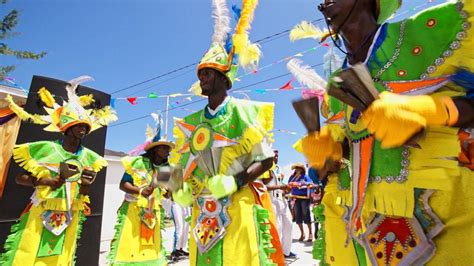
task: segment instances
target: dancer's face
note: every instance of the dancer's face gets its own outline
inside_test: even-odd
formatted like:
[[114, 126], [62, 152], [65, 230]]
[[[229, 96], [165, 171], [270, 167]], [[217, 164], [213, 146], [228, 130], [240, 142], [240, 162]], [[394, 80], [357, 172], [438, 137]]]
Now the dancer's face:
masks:
[[[343, 23], [351, 23], [352, 18], [354, 18], [360, 15], [366, 15], [368, 12], [361, 12], [365, 9], [371, 13], [375, 10], [376, 6], [376, 0], [324, 0], [318, 7], [319, 10], [326, 18], [331, 27], [335, 29], [339, 30]], [[351, 14], [351, 12], [354, 7], [354, 9]]]
[[216, 70], [214, 69], [208, 68], [204, 68], [200, 70], [199, 69], [198, 75], [199, 81], [200, 79], [200, 85], [202, 90], [202, 94], [206, 96], [211, 96], [209, 95], [217, 94], [218, 91], [223, 90], [227, 90], [228, 86], [228, 83], [225, 76]]
[[151, 153], [152, 157], [151, 160], [152, 160], [154, 164], [159, 164], [168, 159], [171, 149], [169, 146], [165, 145], [160, 145], [153, 148], [152, 149]]
[[274, 163], [277, 164], [278, 164], [278, 151], [274, 151]]
[[89, 126], [86, 124], [78, 124], [73, 126], [67, 130], [66, 135], [68, 135], [78, 139], [83, 139], [87, 134], [89, 130]]

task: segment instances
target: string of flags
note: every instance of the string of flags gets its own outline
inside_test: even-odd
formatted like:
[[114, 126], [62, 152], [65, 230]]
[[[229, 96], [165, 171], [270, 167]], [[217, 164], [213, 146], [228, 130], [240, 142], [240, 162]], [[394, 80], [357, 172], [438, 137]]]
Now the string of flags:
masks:
[[[150, 92], [147, 96], [120, 97], [111, 99], [111, 107], [114, 108], [117, 101], [126, 100], [132, 105], [137, 105], [140, 99], [150, 99], [165, 98], [169, 97], [172, 98], [181, 97], [185, 97], [184, 99], [171, 103], [170, 106], [172, 108], [178, 105], [183, 103], [192, 101], [192, 97], [196, 95], [193, 94], [179, 93], [159, 95], [154, 92]], [[308, 53], [316, 51], [320, 46], [327, 47], [331, 46], [327, 43], [323, 43], [305, 50], [283, 58], [266, 65], [258, 68], [250, 72], [242, 74], [234, 79], [237, 81], [241, 81], [241, 79], [247, 76], [256, 74], [262, 70], [290, 60], [296, 57], [301, 57]], [[260, 94], [264, 94], [270, 91], [276, 91], [273, 89], [258, 89], [253, 91]], [[281, 87], [282, 90], [290, 90], [293, 88], [291, 84], [291, 80]]]

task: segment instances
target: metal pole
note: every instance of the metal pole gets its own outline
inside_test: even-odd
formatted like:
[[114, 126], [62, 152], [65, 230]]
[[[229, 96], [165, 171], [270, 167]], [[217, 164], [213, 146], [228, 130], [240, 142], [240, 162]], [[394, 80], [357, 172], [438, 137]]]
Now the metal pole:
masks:
[[169, 139], [167, 138], [168, 132], [168, 123], [169, 109], [169, 105], [170, 97], [169, 95], [167, 96], [166, 109], [165, 126], [165, 134], [164, 139]]

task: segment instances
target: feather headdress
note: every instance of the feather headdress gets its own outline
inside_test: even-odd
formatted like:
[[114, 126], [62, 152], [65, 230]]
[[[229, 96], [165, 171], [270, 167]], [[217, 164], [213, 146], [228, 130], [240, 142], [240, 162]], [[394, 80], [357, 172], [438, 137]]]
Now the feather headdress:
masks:
[[290, 40], [291, 42], [298, 40], [310, 38], [317, 40], [319, 40], [325, 33], [318, 27], [307, 21], [303, 21], [298, 24], [290, 31], [290, 36], [289, 34]]
[[90, 76], [81, 76], [68, 82], [65, 88], [67, 92], [67, 102], [65, 99], [60, 106], [55, 100], [54, 96], [43, 86], [37, 93], [45, 106], [44, 108], [48, 115], [30, 114], [14, 102], [8, 95], [6, 99], [9, 103], [9, 108], [13, 111], [23, 120], [42, 125], [49, 125], [43, 129], [49, 131], [65, 133], [69, 127], [79, 124], [87, 124], [89, 127], [89, 133], [118, 119], [115, 113], [109, 106], [99, 109], [86, 109], [83, 107], [90, 105], [94, 100], [92, 95], [84, 95], [79, 97], [76, 93], [77, 88], [79, 84], [86, 81], [93, 80]]
[[226, 5], [226, 0], [213, 0], [212, 3], [213, 7], [214, 29], [214, 33], [212, 38], [212, 42], [218, 44], [225, 45], [226, 41], [231, 30], [230, 25], [231, 18], [230, 17], [229, 11]]
[[[225, 0], [213, 0], [214, 33], [212, 39], [212, 43], [210, 48], [203, 57], [198, 65], [197, 71], [204, 68], [211, 68], [219, 71], [226, 75], [231, 85], [237, 75], [238, 65], [242, 66], [247, 69], [256, 68], [261, 56], [259, 45], [250, 43], [248, 35], [251, 23], [253, 19], [255, 9], [259, 0], [243, 0], [242, 9], [235, 7], [232, 8], [235, 18], [238, 19], [234, 34], [230, 37], [230, 23], [231, 19], [229, 13]], [[198, 87], [193, 85], [194, 89]]]
[[317, 74], [315, 70], [308, 65], [302, 65], [302, 61], [298, 59], [294, 58], [287, 63], [287, 68], [292, 74], [300, 84], [308, 88], [308, 92], [306, 90], [304, 96], [318, 96], [321, 100], [326, 91], [325, 89], [326, 85], [326, 81]]
[[175, 145], [174, 143], [165, 139], [161, 137], [161, 130], [162, 120], [161, 113], [151, 113], [150, 115], [153, 119], [155, 123], [155, 127], [153, 128], [148, 125], [147, 126], [145, 134], [146, 138], [144, 143], [136, 147], [132, 150], [128, 152], [129, 155], [134, 156], [138, 155], [145, 151], [147, 151], [154, 147], [161, 145], [165, 145], [171, 147], [169, 148], [174, 149]]

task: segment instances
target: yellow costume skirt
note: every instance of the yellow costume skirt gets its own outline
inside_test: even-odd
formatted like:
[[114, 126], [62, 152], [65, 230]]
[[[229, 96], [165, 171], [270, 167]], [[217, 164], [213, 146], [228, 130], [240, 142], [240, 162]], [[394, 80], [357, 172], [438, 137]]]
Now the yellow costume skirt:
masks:
[[128, 202], [124, 201], [118, 211], [117, 223], [115, 227], [115, 233], [114, 238], [111, 243], [110, 253], [108, 257], [110, 265], [139, 265], [143, 266], [152, 265], [167, 265], [167, 261], [165, 251], [162, 246], [161, 231], [161, 210], [156, 215], [156, 222], [151, 241], [144, 245], [141, 235], [141, 229], [142, 223], [139, 214], [139, 208], [135, 202]]
[[193, 205], [190, 244], [190, 265], [243, 265], [247, 266], [263, 264], [262, 252], [257, 235], [259, 235], [255, 211], [256, 202], [255, 197], [251, 189], [247, 185], [231, 196], [230, 204], [227, 210], [228, 215], [230, 218], [230, 223], [226, 229], [226, 233], [223, 238], [210, 250], [203, 254], [199, 253], [195, 239], [192, 231], [196, 225], [200, 210], [195, 200]]
[[345, 208], [337, 203], [341, 201], [337, 199], [341, 197], [340, 193], [351, 193], [348, 191], [340, 191], [338, 188], [338, 178], [335, 174], [328, 177], [328, 182], [325, 188], [325, 193], [322, 200], [322, 204], [324, 205], [324, 213], [325, 219], [324, 226], [326, 234], [325, 235], [325, 259], [327, 264], [332, 265], [358, 265], [358, 259], [355, 248], [351, 240], [349, 243], [346, 248], [345, 244], [347, 237], [346, 223], [343, 219]]
[[429, 202], [434, 213], [440, 218], [444, 225], [443, 230], [434, 239], [436, 251], [434, 255], [428, 263], [428, 265], [454, 265], [458, 266], [469, 265], [474, 265], [474, 223], [473, 225], [474, 217], [474, 172], [466, 168], [462, 167], [460, 176], [454, 177], [454, 191], [436, 191], [431, 197]]
[[12, 227], [12, 233], [8, 238], [5, 247], [6, 251], [0, 259], [2, 265], [23, 266], [44, 266], [48, 265], [63, 266], [74, 265], [74, 257], [78, 238], [80, 234], [82, 223], [86, 218], [78, 211], [73, 211], [73, 219], [69, 225], [62, 234], [65, 234], [64, 243], [62, 247], [62, 252], [58, 255], [36, 257], [40, 248], [41, 240], [43, 233], [45, 229], [40, 216], [45, 210], [41, 205], [33, 206], [20, 217], [20, 221]]

